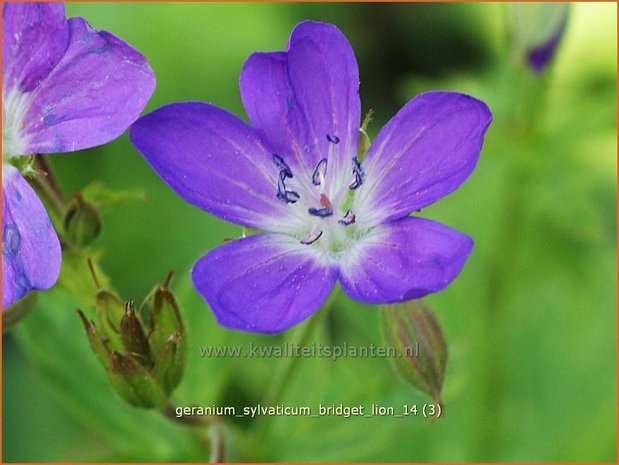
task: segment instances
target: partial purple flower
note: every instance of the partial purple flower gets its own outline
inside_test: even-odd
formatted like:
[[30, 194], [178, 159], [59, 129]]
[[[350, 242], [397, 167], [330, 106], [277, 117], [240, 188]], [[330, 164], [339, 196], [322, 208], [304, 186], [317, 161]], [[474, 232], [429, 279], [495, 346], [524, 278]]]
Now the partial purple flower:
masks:
[[294, 27], [286, 52], [256, 53], [247, 59], [240, 76], [241, 94], [251, 125], [218, 108], [204, 103], [178, 103], [165, 106], [138, 120], [131, 128], [130, 139], [158, 174], [185, 200], [225, 220], [265, 232], [218, 246], [199, 260], [191, 271], [194, 285], [211, 307], [219, 323], [228, 328], [268, 333], [285, 330], [310, 316], [322, 305], [338, 279], [346, 293], [355, 300], [370, 303], [391, 303], [417, 298], [444, 288], [459, 274], [473, 247], [471, 238], [433, 221], [409, 216], [411, 212], [427, 206], [456, 189], [474, 169], [491, 116], [485, 104], [471, 97], [451, 92], [430, 92], [414, 98], [381, 130], [363, 161], [358, 158], [360, 111], [358, 67], [352, 48], [341, 32], [332, 25], [308, 21]]
[[65, 18], [64, 4], [58, 3], [11, 3], [3, 3], [2, 55], [3, 75], [2, 102], [3, 130], [2, 153], [2, 221], [3, 225], [2, 272], [2, 307], [5, 308], [32, 290], [50, 288], [56, 281], [60, 270], [61, 252], [59, 241], [43, 205], [15, 165], [20, 165], [20, 157], [40, 154], [75, 151], [103, 144], [119, 137], [139, 115], [153, 92], [155, 84], [154, 74], [143, 56], [124, 42], [106, 31], [94, 31], [83, 18]]
[[518, 3], [508, 4], [509, 25], [514, 45], [515, 54], [526, 62], [529, 67], [533, 72], [538, 74], [543, 72], [553, 59], [563, 36], [567, 25], [570, 5], [566, 3], [558, 2], [554, 3]]

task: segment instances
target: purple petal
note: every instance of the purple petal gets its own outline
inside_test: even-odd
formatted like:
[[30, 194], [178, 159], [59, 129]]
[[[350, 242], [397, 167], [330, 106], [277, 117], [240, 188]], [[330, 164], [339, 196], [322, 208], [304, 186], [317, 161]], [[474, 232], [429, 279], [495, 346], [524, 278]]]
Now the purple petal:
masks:
[[24, 134], [28, 143], [28, 153], [53, 153], [79, 150], [106, 143], [120, 136], [139, 115], [153, 92], [155, 85], [154, 75], [144, 56], [116, 37], [104, 31], [96, 32], [81, 18], [70, 18], [68, 22], [70, 34], [68, 47], [63, 57], [43, 82], [34, 90], [24, 122], [25, 126]]
[[340, 266], [340, 276], [342, 287], [349, 296], [356, 300], [369, 303], [390, 303], [419, 298], [427, 294], [442, 290], [460, 273], [472, 249], [473, 243], [469, 237], [438, 223], [425, 219], [408, 217], [397, 221], [379, 226], [349, 252]]
[[360, 117], [359, 82], [357, 63], [352, 48], [343, 34], [335, 27], [329, 24], [307, 21], [296, 26], [291, 35], [287, 52], [255, 53], [248, 58], [241, 73], [240, 82], [242, 98], [251, 123], [272, 150], [278, 152], [294, 170], [300, 168], [311, 175], [319, 161], [325, 157], [329, 159], [328, 171], [336, 174], [340, 170], [350, 168], [350, 159], [356, 155]]
[[365, 181], [359, 189], [353, 210], [357, 215], [357, 220], [367, 227], [406, 216], [412, 211], [427, 206], [456, 189], [470, 174], [475, 167], [482, 145], [484, 134], [493, 117], [484, 103], [466, 95], [449, 92], [429, 92], [416, 97], [401, 109], [380, 132], [370, 148], [363, 166], [366, 176]]
[[52, 69], [60, 60], [68, 45], [69, 30], [65, 17], [64, 5], [60, 3], [11, 3], [3, 3], [2, 21], [3, 93], [9, 92], [18, 86], [21, 91], [27, 92], [33, 89], [49, 74]]
[[[130, 139], [152, 167], [172, 189], [189, 202], [225, 220], [260, 229], [275, 230], [286, 227], [286, 205], [277, 198], [278, 170], [270, 154], [264, 148], [251, 128], [236, 117], [208, 104], [194, 102], [173, 104], [161, 108], [139, 119], [130, 129]], [[277, 218], [280, 225], [273, 224], [273, 218]]]
[[337, 278], [336, 267], [320, 263], [308, 247], [291, 238], [282, 235], [268, 234], [249, 237], [226, 244], [211, 251], [197, 262], [192, 271], [192, 278], [196, 288], [206, 300], [221, 325], [229, 328], [252, 332], [273, 333], [282, 331], [304, 320], [318, 310], [329, 294]]
[[3, 309], [19, 299], [30, 291], [47, 289], [54, 285], [60, 272], [61, 252], [59, 241], [43, 205], [28, 183], [14, 167], [4, 164], [3, 169], [2, 196], [2, 223], [3, 227], [2, 250], [2, 305]]

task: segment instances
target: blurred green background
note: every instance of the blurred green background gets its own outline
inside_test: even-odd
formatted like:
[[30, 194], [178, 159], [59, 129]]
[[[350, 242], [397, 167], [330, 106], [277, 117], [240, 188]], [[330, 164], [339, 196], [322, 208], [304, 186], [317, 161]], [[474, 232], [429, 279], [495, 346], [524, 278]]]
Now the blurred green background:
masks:
[[[445, 415], [435, 423], [422, 418], [270, 417], [265, 424], [233, 418], [224, 419], [229, 460], [260, 461], [607, 461], [616, 461], [616, 4], [573, 4], [567, 30], [553, 67], [539, 77], [518, 66], [509, 48], [505, 4], [362, 4], [68, 3], [67, 16], [83, 16], [96, 28], [112, 31], [146, 55], [157, 76], [157, 89], [146, 111], [174, 101], [206, 100], [245, 118], [238, 90], [238, 73], [246, 57], [255, 50], [282, 50], [293, 25], [306, 18], [335, 23], [351, 41], [360, 67], [362, 110], [375, 109], [372, 136], [401, 106], [419, 92], [431, 89], [458, 90], [484, 100], [495, 113], [477, 170], [459, 190], [421, 213], [469, 234], [476, 240], [474, 252], [460, 277], [443, 292], [426, 299], [443, 325], [450, 348], [444, 391]], [[131, 201], [103, 212], [103, 232], [95, 245], [105, 251], [101, 264], [117, 291], [126, 299], [142, 299], [170, 268], [177, 271], [173, 286], [188, 325], [189, 355], [185, 376], [174, 397], [177, 405], [254, 405], [260, 402], [285, 359], [203, 359], [198, 352], [199, 345], [279, 344], [292, 338], [296, 329], [272, 338], [219, 329], [207, 307], [189, 284], [188, 271], [196, 259], [228, 237], [239, 237], [240, 230], [185, 203], [165, 186], [124, 136], [106, 146], [78, 153], [49, 157], [66, 196], [96, 180], [111, 188], [143, 190], [148, 199]], [[85, 305], [58, 288], [38, 296], [35, 307], [3, 341], [3, 461], [206, 461], [204, 434], [173, 423], [154, 412], [134, 409], [118, 399], [90, 350], [74, 309]], [[301, 359], [278, 403], [289, 405], [347, 404], [382, 405], [422, 404], [430, 400], [399, 381], [384, 358], [367, 359]], [[311, 340], [325, 344], [381, 344], [377, 307], [359, 305], [340, 295]]]

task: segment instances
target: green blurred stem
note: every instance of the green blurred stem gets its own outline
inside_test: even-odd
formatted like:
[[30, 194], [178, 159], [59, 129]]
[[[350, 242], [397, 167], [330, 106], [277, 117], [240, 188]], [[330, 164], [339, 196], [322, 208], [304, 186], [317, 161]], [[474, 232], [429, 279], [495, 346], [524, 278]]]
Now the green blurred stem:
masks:
[[[284, 359], [283, 363], [275, 377], [274, 381], [270, 384], [262, 403], [266, 406], [272, 406], [282, 398], [299, 365], [299, 363], [302, 357], [289, 357]], [[336, 287], [324, 306], [293, 334], [292, 339], [287, 343], [300, 347], [305, 346], [316, 328], [320, 326], [329, 310], [337, 299], [340, 293], [339, 288]], [[268, 428], [272, 421], [269, 421], [269, 416], [259, 418], [258, 431], [257, 437], [262, 438], [267, 434]]]
[[35, 165], [41, 173], [33, 178], [33, 183], [38, 190], [46, 199], [56, 215], [61, 218], [64, 213], [65, 207], [64, 197], [53, 172], [43, 155], [35, 155]]
[[535, 162], [527, 149], [538, 137], [537, 129], [543, 109], [545, 84], [541, 77], [533, 77], [528, 74], [519, 74], [509, 67], [506, 94], [511, 96], [510, 106], [511, 114], [507, 116], [499, 128], [501, 140], [509, 141], [511, 150], [506, 152], [517, 155], [511, 159], [502, 184], [500, 217], [498, 221], [496, 244], [488, 270], [489, 276], [481, 340], [483, 344], [484, 360], [480, 362], [482, 367], [482, 386], [484, 390], [478, 414], [479, 428], [476, 461], [499, 461], [502, 445], [502, 401], [506, 396], [508, 377], [502, 347], [508, 337], [507, 317], [512, 279], [518, 263], [523, 243], [523, 226], [526, 222], [527, 206], [529, 202], [528, 193]]
[[160, 409], [160, 413], [165, 417], [170, 420], [181, 425], [192, 427], [204, 427], [210, 425], [210, 421], [209, 417], [197, 416], [186, 416], [184, 415], [179, 418], [176, 414], [176, 406], [170, 403], [167, 404], [167, 405]]
[[[300, 357], [289, 357], [284, 359], [283, 364], [277, 374], [275, 379], [268, 390], [264, 400], [264, 405], [271, 405], [283, 396], [284, 392], [296, 370], [299, 365]], [[319, 321], [325, 312], [321, 311], [309, 319], [299, 330], [295, 332], [290, 342], [295, 346], [304, 346], [317, 326]]]
[[60, 201], [64, 203], [63, 195], [55, 176], [53, 171], [47, 161], [44, 155], [40, 154], [35, 156], [35, 165], [44, 173], [46, 181], [49, 185], [51, 190], [56, 194]]
[[513, 270], [517, 261], [522, 240], [521, 230], [526, 200], [523, 172], [519, 169], [514, 169], [506, 180], [503, 198], [503, 215], [497, 247], [489, 267], [489, 283], [483, 323], [482, 338], [485, 358], [482, 364], [482, 384], [483, 394], [480, 406], [478, 455], [475, 461], [499, 461], [502, 440], [501, 436], [502, 400], [505, 396], [507, 376], [502, 347], [506, 338], [505, 315], [508, 309], [510, 283]]
[[223, 419], [216, 417], [190, 416], [184, 416], [178, 417], [176, 414], [176, 405], [169, 403], [159, 410], [162, 415], [169, 420], [180, 425], [193, 428], [204, 433], [208, 436], [208, 441], [210, 448], [210, 452], [209, 463], [223, 463], [225, 460], [225, 438], [223, 424]]

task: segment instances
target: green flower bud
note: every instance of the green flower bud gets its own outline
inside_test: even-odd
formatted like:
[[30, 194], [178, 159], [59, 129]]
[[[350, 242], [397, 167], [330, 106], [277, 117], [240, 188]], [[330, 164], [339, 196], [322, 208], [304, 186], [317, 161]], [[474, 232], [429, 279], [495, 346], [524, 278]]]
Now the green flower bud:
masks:
[[124, 347], [120, 335], [120, 324], [124, 314], [125, 305], [118, 295], [111, 291], [104, 289], [98, 289], [95, 296], [96, 308], [96, 313], [99, 324], [99, 328], [106, 344], [109, 350], [116, 350], [120, 351]]
[[176, 333], [183, 334], [184, 329], [178, 306], [172, 294], [168, 289], [169, 283], [173, 277], [171, 272], [166, 277], [163, 282], [154, 287], [142, 304], [141, 309], [142, 314], [150, 314], [150, 322], [152, 331], [149, 338], [151, 342], [153, 349], [156, 353], [164, 345], [172, 334]]
[[163, 383], [166, 392], [170, 392], [177, 386], [181, 379], [185, 364], [186, 353], [185, 330], [178, 306], [173, 295], [168, 288], [173, 274], [169, 273], [161, 283], [155, 286], [143, 303], [141, 309], [142, 314], [150, 314], [150, 331], [149, 339], [155, 358], [155, 371], [159, 371], [158, 379]]
[[94, 323], [86, 318], [82, 311], [78, 309], [77, 311], [86, 332], [91, 348], [99, 361], [105, 369], [108, 364], [109, 352], [95, 326]]
[[128, 403], [136, 407], [149, 408], [159, 408], [164, 406], [167, 401], [167, 397], [162, 388], [156, 381], [149, 371], [138, 362], [130, 355], [124, 355], [117, 352], [112, 352], [109, 359], [109, 372], [111, 381], [117, 393]]
[[153, 369], [153, 373], [158, 383], [163, 387], [164, 391], [168, 394], [172, 392], [174, 388], [178, 385], [182, 377], [185, 361], [185, 354], [186, 354], [184, 337], [180, 335], [181, 334], [177, 332], [172, 334], [160, 349], [156, 356], [156, 361]]
[[126, 310], [120, 322], [120, 333], [122, 342], [124, 347], [127, 352], [140, 361], [142, 365], [148, 366], [152, 364], [152, 359], [150, 347], [143, 326], [135, 312], [133, 306], [133, 302], [129, 301], [126, 305]]
[[447, 345], [440, 324], [429, 308], [425, 307], [420, 301], [412, 301], [404, 303], [384, 306], [381, 312], [381, 324], [383, 336], [386, 344], [396, 348], [396, 357], [391, 359], [396, 372], [407, 384], [429, 395], [436, 401], [440, 402], [441, 391], [444, 377], [447, 359]]
[[83, 247], [88, 245], [94, 241], [101, 231], [101, 220], [100, 215], [96, 207], [92, 204], [84, 200], [80, 193], [75, 193], [73, 198], [65, 214], [63, 221], [65, 237], [70, 243], [78, 247]]
[[164, 405], [168, 397], [181, 380], [185, 365], [186, 349], [183, 324], [178, 306], [172, 293], [168, 288], [172, 276], [171, 272], [163, 282], [155, 286], [136, 312], [131, 300], [125, 304], [114, 292], [104, 289], [98, 289], [96, 296], [96, 310], [99, 329], [78, 310], [91, 347], [97, 358], [108, 372], [114, 389], [125, 401], [134, 406], [145, 408], [158, 408]]

